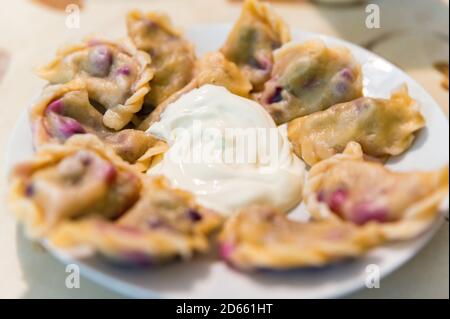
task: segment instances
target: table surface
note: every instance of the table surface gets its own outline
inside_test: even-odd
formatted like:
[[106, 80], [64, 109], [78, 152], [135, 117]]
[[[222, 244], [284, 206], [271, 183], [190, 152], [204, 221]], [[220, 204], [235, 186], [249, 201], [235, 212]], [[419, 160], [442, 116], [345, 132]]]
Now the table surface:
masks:
[[[58, 46], [82, 35], [99, 34], [106, 36], [125, 32], [124, 15], [129, 9], [156, 10], [168, 12], [177, 25], [184, 27], [197, 24], [228, 22], [236, 19], [240, 10], [240, 1], [218, 0], [92, 0], [88, 1], [60, 0], [0, 0], [0, 82], [0, 156], [4, 160], [9, 135], [18, 117], [44, 82], [33, 75], [32, 70], [37, 66], [49, 60]], [[370, 1], [380, 6], [381, 29], [367, 29], [364, 22], [366, 18], [366, 4], [340, 6], [325, 5], [299, 0], [273, 1], [277, 11], [292, 27], [321, 33], [345, 39], [366, 47], [394, 62], [424, 86], [440, 105], [448, 117], [449, 94], [442, 84], [445, 75], [433, 65], [437, 63], [446, 67], [448, 78], [448, 62], [449, 48], [448, 39], [449, 17], [448, 0], [386, 0]], [[0, 298], [121, 298], [122, 296], [82, 278], [80, 289], [66, 289], [65, 284], [66, 273], [64, 267], [44, 250], [26, 239], [18, 228], [5, 203], [6, 171], [1, 179], [0, 246]], [[348, 297], [353, 298], [449, 298], [449, 225], [446, 221], [431, 242], [414, 258], [399, 270], [382, 280], [380, 288], [359, 291]], [[82, 3], [80, 29], [70, 29], [64, 26], [68, 14], [64, 11], [65, 3]]]

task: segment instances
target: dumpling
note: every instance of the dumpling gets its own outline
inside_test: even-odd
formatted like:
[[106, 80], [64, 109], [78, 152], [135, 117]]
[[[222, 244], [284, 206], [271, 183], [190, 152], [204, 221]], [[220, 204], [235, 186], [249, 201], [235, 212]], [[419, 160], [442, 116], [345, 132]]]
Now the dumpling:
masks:
[[356, 257], [363, 254], [372, 248], [382, 243], [384, 239], [375, 225], [367, 225], [360, 227], [350, 223], [327, 221], [304, 223], [291, 220], [284, 214], [271, 207], [263, 206], [252, 206], [227, 220], [219, 237], [220, 247], [220, 256], [234, 268], [247, 271], [265, 269], [285, 270], [294, 268], [322, 266], [348, 258]]
[[152, 60], [151, 66], [154, 70], [154, 75], [150, 83], [151, 90], [145, 97], [144, 107], [141, 110], [138, 115], [143, 116], [150, 114], [152, 110], [174, 93], [178, 91], [191, 81], [193, 77], [194, 65], [196, 60], [193, 45], [182, 37], [181, 32], [174, 28], [167, 16], [161, 13], [151, 12], [144, 14], [138, 11], [131, 11], [127, 16], [127, 24], [128, 34], [138, 49], [145, 51], [151, 56]]
[[[137, 163], [141, 165], [141, 159], [146, 161], [144, 155], [152, 148], [161, 147], [161, 142], [143, 132], [132, 128], [128, 128], [117, 131], [110, 129], [103, 124], [103, 116], [97, 107], [93, 105], [84, 82], [80, 80], [74, 80], [66, 84], [55, 85], [46, 87], [41, 96], [31, 108], [30, 113], [34, 143], [35, 146], [39, 148], [46, 144], [53, 143], [63, 143], [72, 136], [78, 134], [91, 134], [95, 135], [116, 152], [121, 157], [128, 162], [133, 164]], [[144, 169], [148, 167], [141, 167]]]
[[271, 79], [265, 83], [263, 92], [256, 97], [272, 116], [277, 124], [281, 124], [302, 116], [326, 109], [332, 105], [353, 100], [362, 96], [362, 78], [361, 67], [347, 48], [339, 47], [329, 48], [320, 40], [313, 40], [303, 43], [288, 43], [274, 53], [274, 65], [271, 75]]
[[308, 175], [304, 193], [304, 197], [308, 210], [317, 221], [325, 219], [347, 221], [357, 225], [376, 224], [385, 237], [391, 240], [408, 239], [418, 235], [431, 226], [439, 214], [439, 207], [441, 203], [448, 195], [449, 188], [448, 183], [448, 166], [438, 170], [430, 172], [396, 173], [389, 170], [379, 163], [364, 161], [362, 150], [358, 143], [350, 142], [343, 154], [338, 154], [313, 166]]
[[12, 177], [11, 200], [13, 209], [23, 223], [27, 226], [28, 234], [34, 238], [48, 238], [51, 244], [57, 247], [73, 251], [80, 247], [90, 250], [88, 255], [97, 252], [119, 263], [146, 265], [170, 260], [176, 257], [189, 258], [195, 252], [205, 252], [208, 248], [208, 235], [221, 224], [221, 216], [198, 205], [190, 194], [169, 187], [167, 181], [161, 177], [152, 178], [141, 174], [100, 143], [91, 135], [73, 136], [65, 145], [50, 145], [41, 149], [33, 160], [18, 165], [14, 170]]
[[232, 93], [245, 97], [249, 97], [252, 86], [251, 84], [236, 65], [232, 62], [227, 60], [220, 52], [207, 53], [203, 58], [197, 61], [194, 79], [182, 89], [175, 93], [161, 104], [139, 125], [139, 129], [143, 130], [147, 130], [153, 122], [158, 121], [161, 114], [166, 107], [168, 105], [176, 100], [184, 94], [194, 89], [206, 84], [211, 84], [225, 87]]
[[50, 144], [40, 148], [32, 160], [18, 164], [13, 170], [11, 184], [11, 193], [13, 209], [17, 214], [20, 221], [24, 223], [28, 234], [32, 237], [41, 237], [46, 235], [63, 221], [91, 216], [96, 216], [109, 219], [118, 218], [137, 201], [141, 186], [137, 171], [131, 166], [117, 156], [111, 149], [107, 148], [93, 135], [75, 135], [63, 145]]
[[144, 97], [150, 90], [149, 82], [153, 75], [153, 70], [149, 67], [151, 59], [148, 54], [135, 48], [131, 41], [126, 39], [120, 42], [114, 42], [96, 39], [87, 39], [81, 44], [64, 47], [58, 51], [55, 59], [47, 65], [38, 69], [38, 75], [52, 84], [63, 84], [75, 79], [85, 82], [90, 98], [99, 104], [104, 109], [103, 122], [107, 127], [117, 130], [121, 129], [130, 122], [134, 114], [140, 111], [144, 101]]
[[269, 79], [273, 63], [273, 59], [272, 52], [290, 40], [290, 33], [288, 27], [280, 17], [274, 13], [269, 5], [260, 2], [256, 0], [246, 0], [240, 17], [234, 26], [225, 43], [221, 50], [227, 59], [238, 65], [257, 91], [261, 90], [265, 81]]
[[410, 147], [415, 137], [414, 133], [424, 127], [425, 121], [419, 110], [416, 103], [408, 94], [407, 86], [403, 86], [399, 91], [394, 92], [389, 100], [363, 97], [353, 101], [332, 106], [326, 110], [295, 119], [288, 123], [288, 136], [293, 146], [295, 153], [310, 165], [314, 164], [344, 150], [347, 144], [352, 141], [359, 142], [365, 154], [382, 159], [390, 155], [399, 155]]
[[197, 204], [191, 195], [180, 190], [170, 188], [166, 180], [162, 177], [146, 178], [143, 182], [143, 188], [135, 205], [116, 220], [88, 219], [65, 223], [56, 229], [50, 237], [54, 245], [66, 248], [77, 246], [88, 246], [117, 263], [147, 266], [171, 261], [176, 258], [187, 259], [192, 258], [194, 253], [206, 253], [209, 248], [209, 242], [208, 235], [217, 230], [221, 223], [222, 218], [216, 213]]

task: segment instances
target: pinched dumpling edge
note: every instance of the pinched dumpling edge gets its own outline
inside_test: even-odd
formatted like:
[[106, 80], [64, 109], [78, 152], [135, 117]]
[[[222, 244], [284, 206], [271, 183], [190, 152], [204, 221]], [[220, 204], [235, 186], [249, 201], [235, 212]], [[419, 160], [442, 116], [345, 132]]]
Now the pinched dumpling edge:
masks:
[[[436, 220], [441, 214], [441, 206], [443, 202], [448, 196], [448, 182], [447, 185], [437, 188], [432, 194], [413, 204], [403, 213], [403, 218], [397, 221], [382, 223], [372, 222], [369, 224], [375, 224], [388, 240], [405, 240], [413, 238], [421, 234], [431, 227]], [[308, 174], [305, 184], [303, 198], [308, 211], [314, 220], [331, 220], [337, 222], [342, 222], [342, 219], [336, 214], [332, 212], [326, 203], [320, 202], [317, 197], [322, 180], [326, 171], [335, 164], [341, 161], [364, 161], [364, 155], [361, 146], [355, 142], [349, 142], [343, 153], [337, 154], [312, 166]], [[448, 165], [440, 170], [441, 174], [448, 177]]]
[[[171, 18], [166, 13], [155, 11], [144, 12], [136, 9], [128, 12], [126, 18], [126, 22], [128, 37], [134, 44], [137, 48], [150, 54], [151, 57], [156, 58], [151, 52], [146, 51], [146, 47], [145, 44], [139, 42], [134, 34], [135, 32], [135, 24], [144, 21], [153, 24], [155, 24], [170, 36], [174, 38], [179, 45], [184, 48], [185, 51], [183, 55], [185, 65], [188, 61], [192, 64], [191, 67], [195, 69], [195, 64], [197, 59], [194, 44], [186, 38], [184, 37], [184, 33], [181, 28], [176, 27], [172, 22]], [[155, 78], [152, 78], [150, 82], [150, 87], [153, 84], [161, 69], [154, 65], [154, 74]], [[161, 100], [158, 104], [165, 102], [163, 101], [184, 87], [181, 86], [179, 89], [174, 91], [165, 98]], [[185, 85], [187, 85], [192, 79], [193, 75], [191, 71], [188, 81], [187, 79]], [[144, 103], [146, 103], [151, 93], [146, 96]], [[167, 66], [164, 62], [162, 70]], [[156, 107], [159, 105], [154, 105], [152, 106]], [[180, 76], [180, 73], [176, 74]], [[182, 55], [176, 54], [180, 56]]]
[[[382, 99], [388, 102], [390, 106], [395, 106], [395, 111], [398, 111], [399, 106], [404, 106], [405, 113], [408, 113], [408, 118], [402, 123], [401, 128], [405, 133], [402, 139], [395, 139], [391, 142], [389, 147], [385, 149], [383, 156], [377, 156], [366, 151], [366, 155], [385, 160], [390, 156], [396, 156], [401, 154], [408, 150], [414, 142], [416, 135], [425, 125], [425, 120], [421, 112], [419, 103], [409, 95], [409, 90], [407, 85], [403, 84], [396, 90], [392, 92], [389, 99]], [[381, 100], [377, 98], [363, 97], [352, 101], [336, 104], [324, 110], [320, 111], [304, 116], [296, 118], [288, 122], [288, 137], [293, 145], [294, 152], [309, 165], [313, 165], [325, 159], [319, 155], [316, 146], [319, 146], [319, 150], [335, 151], [334, 155], [339, 153], [333, 146], [325, 145], [320, 145], [320, 141], [315, 143], [310, 140], [309, 135], [307, 141], [297, 138], [299, 128], [301, 130], [302, 125], [310, 119], [320, 115], [322, 113], [332, 112], [334, 108], [338, 108], [353, 103], [357, 103], [360, 99]], [[334, 127], [342, 126], [342, 122], [335, 122]], [[348, 142], [352, 141], [349, 138]], [[321, 150], [320, 146], [324, 147]]]
[[46, 79], [48, 78], [47, 74], [51, 73], [53, 68], [57, 66], [64, 58], [72, 53], [84, 50], [93, 42], [112, 46], [125, 53], [137, 61], [138, 69], [138, 75], [136, 80], [132, 85], [131, 90], [131, 94], [123, 104], [119, 104], [106, 110], [103, 119], [105, 125], [110, 128], [117, 130], [122, 128], [131, 121], [133, 115], [141, 109], [144, 102], [145, 95], [150, 91], [150, 81], [153, 77], [154, 70], [151, 67], [151, 58], [149, 54], [141, 50], [137, 49], [130, 39], [126, 37], [116, 42], [95, 37], [95, 38], [88, 37], [82, 43], [69, 45], [63, 47], [57, 50], [56, 56], [52, 61], [36, 70], [36, 72], [41, 78]]
[[160, 12], [155, 11], [143, 12], [139, 10], [135, 9], [128, 12], [126, 17], [127, 21], [127, 28], [129, 33], [131, 28], [129, 24], [138, 20], [147, 19], [157, 21], [159, 26], [163, 28], [166, 32], [175, 36], [181, 37], [183, 33], [181, 30], [173, 25], [170, 18], [167, 14]]
[[[273, 31], [279, 35], [282, 44], [288, 43], [291, 39], [291, 35], [290, 30], [288, 26], [285, 22], [279, 15], [274, 12], [273, 8], [270, 4], [266, 3], [256, 0], [246, 0], [243, 5], [241, 14], [238, 19], [233, 26], [233, 27], [228, 36], [233, 33], [234, 29], [238, 26], [243, 13], [247, 11], [251, 12], [258, 18], [264, 21]], [[227, 38], [221, 50], [226, 46]]]
[[[65, 94], [76, 91], [86, 91], [86, 87], [85, 82], [79, 79], [75, 79], [65, 84], [59, 84], [47, 86], [43, 91], [41, 95], [32, 105], [29, 110], [31, 126], [32, 126], [33, 143], [35, 148], [39, 149], [49, 144], [65, 144], [59, 142], [49, 134], [43, 122], [45, 111], [49, 104], [56, 99], [63, 97]], [[155, 156], [163, 153], [168, 149], [167, 144], [162, 141], [157, 140], [155, 144], [149, 148], [146, 152], [139, 157], [135, 163], [131, 164], [133, 166], [141, 172], [145, 171], [150, 167]], [[113, 148], [102, 142], [104, 148], [109, 148], [114, 152]]]
[[244, 10], [248, 9], [252, 11], [260, 18], [266, 21], [271, 28], [280, 36], [281, 43], [288, 43], [291, 39], [291, 34], [288, 26], [280, 16], [274, 12], [273, 8], [270, 4], [255, 0], [247, 0], [244, 4]]

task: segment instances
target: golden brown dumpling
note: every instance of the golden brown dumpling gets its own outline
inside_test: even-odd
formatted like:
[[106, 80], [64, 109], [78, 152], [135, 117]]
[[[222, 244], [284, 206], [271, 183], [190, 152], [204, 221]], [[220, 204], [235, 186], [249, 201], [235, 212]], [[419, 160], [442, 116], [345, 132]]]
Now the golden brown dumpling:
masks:
[[196, 63], [196, 67], [194, 79], [182, 89], [174, 94], [156, 108], [156, 110], [152, 113], [139, 125], [139, 129], [144, 130], [148, 129], [151, 123], [158, 121], [161, 114], [168, 104], [172, 103], [182, 95], [194, 89], [206, 84], [211, 84], [225, 87], [232, 93], [245, 97], [249, 97], [252, 86], [248, 80], [234, 63], [229, 61], [219, 52], [206, 54], [206, 55]]
[[33, 237], [39, 237], [46, 236], [63, 221], [91, 216], [114, 219], [120, 216], [136, 202], [141, 188], [138, 172], [114, 153], [110, 148], [106, 148], [94, 135], [75, 135], [63, 145], [57, 144], [48, 144], [39, 149], [35, 156], [30, 160], [16, 165], [12, 172], [11, 195], [13, 211], [17, 213], [19, 220], [25, 224], [29, 235]]
[[85, 82], [90, 98], [98, 103], [104, 109], [103, 122], [107, 127], [117, 130], [121, 129], [129, 123], [135, 113], [141, 110], [145, 95], [150, 91], [149, 82], [153, 76], [153, 72], [149, 67], [151, 59], [148, 54], [137, 49], [128, 39], [118, 42], [96, 39], [86, 39], [83, 43], [65, 47], [59, 50], [55, 59], [47, 65], [38, 69], [38, 75], [52, 84], [62, 84], [77, 79]]
[[222, 217], [216, 213], [197, 204], [190, 194], [180, 190], [170, 188], [167, 181], [162, 177], [145, 177], [139, 199], [133, 207], [127, 211], [119, 218], [113, 221], [98, 219], [87, 219], [65, 223], [51, 234], [50, 238], [54, 244], [63, 248], [78, 246], [89, 247], [116, 262], [145, 266], [171, 261], [178, 257], [182, 259], [190, 259], [194, 253], [205, 253], [209, 248], [209, 241], [208, 236], [221, 225]]
[[273, 269], [282, 270], [305, 267], [314, 267], [321, 266], [348, 258], [355, 257], [363, 254], [371, 248], [382, 243], [384, 239], [375, 225], [368, 225], [360, 227], [349, 223], [329, 221], [306, 223], [291, 220], [284, 214], [271, 207], [263, 206], [252, 206], [231, 217], [225, 224], [224, 228], [219, 237], [221, 257], [235, 268], [243, 270]]
[[273, 59], [272, 52], [290, 40], [290, 34], [287, 26], [281, 18], [274, 13], [269, 5], [260, 2], [256, 0], [246, 0], [240, 17], [234, 26], [225, 43], [221, 50], [227, 59], [237, 64], [253, 85], [256, 91], [261, 90], [265, 81], [269, 79], [271, 70], [273, 65]]
[[151, 12], [144, 14], [138, 11], [131, 11], [127, 16], [127, 24], [128, 34], [138, 49], [143, 50], [151, 55], [152, 61], [151, 65], [155, 72], [153, 78], [150, 83], [151, 91], [146, 95], [143, 109], [139, 113], [140, 116], [148, 115], [155, 108], [170, 96], [182, 88], [191, 81], [193, 75], [195, 59], [194, 49], [192, 44], [182, 37], [181, 33], [175, 29], [166, 15], [155, 12]]
[[[34, 144], [38, 148], [50, 143], [63, 143], [73, 135], [82, 134], [92, 134], [96, 136], [100, 139], [126, 161], [133, 164], [140, 161], [149, 149], [157, 145], [158, 141], [154, 138], [146, 134], [142, 131], [131, 128], [126, 128], [119, 131], [112, 130], [103, 124], [103, 114], [92, 103], [84, 82], [80, 80], [74, 80], [66, 84], [54, 85], [46, 87], [41, 96], [34, 104], [31, 108], [30, 113]], [[148, 167], [142, 167], [143, 170]]]
[[189, 258], [196, 252], [204, 252], [208, 247], [208, 235], [221, 224], [221, 216], [198, 205], [190, 194], [180, 190], [170, 188], [167, 181], [161, 177], [151, 177], [141, 174], [104, 146], [93, 135], [78, 135], [71, 138], [63, 145], [47, 145], [30, 161], [20, 164], [14, 169], [12, 177], [11, 198], [12, 207], [21, 222], [27, 226], [28, 234], [34, 238], [48, 238], [53, 246], [64, 249], [89, 248], [89, 254], [97, 252], [117, 262], [145, 265], [167, 261], [176, 257]]
[[343, 154], [338, 154], [313, 166], [309, 172], [304, 192], [304, 197], [308, 210], [316, 220], [328, 219], [352, 222], [356, 225], [377, 224], [384, 236], [389, 239], [408, 239], [419, 234], [428, 228], [437, 218], [440, 204], [448, 195], [448, 166], [442, 169], [430, 172], [396, 173], [389, 170], [379, 163], [365, 161], [359, 144], [351, 141]]
[[310, 165], [314, 164], [344, 150], [347, 144], [352, 141], [359, 142], [365, 154], [375, 157], [382, 158], [391, 155], [397, 155], [409, 148], [415, 137], [414, 133], [425, 126], [425, 120], [418, 109], [417, 104], [408, 94], [407, 87], [403, 86], [399, 91], [393, 93], [389, 100], [363, 97], [353, 101], [336, 105], [325, 110], [292, 120], [288, 125], [288, 136], [293, 146], [295, 153]]
[[274, 53], [275, 64], [270, 79], [265, 85], [264, 91], [256, 97], [272, 116], [277, 124], [281, 124], [302, 116], [326, 109], [332, 105], [353, 100], [362, 96], [362, 77], [361, 68], [348, 49], [341, 47], [329, 48], [320, 40], [313, 40], [303, 43], [288, 43]]

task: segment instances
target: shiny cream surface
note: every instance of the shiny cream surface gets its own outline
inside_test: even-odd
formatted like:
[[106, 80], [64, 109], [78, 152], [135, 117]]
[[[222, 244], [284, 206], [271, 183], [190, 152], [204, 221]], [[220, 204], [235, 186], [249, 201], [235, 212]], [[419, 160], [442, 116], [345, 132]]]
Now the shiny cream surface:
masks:
[[231, 214], [242, 208], [252, 204], [269, 204], [286, 212], [300, 202], [304, 178], [305, 167], [302, 161], [293, 154], [291, 146], [287, 138], [285, 126], [277, 127], [269, 114], [258, 103], [233, 94], [223, 87], [211, 85], [205, 85], [189, 92], [167, 107], [161, 115], [160, 121], [153, 124], [147, 132], [167, 142], [170, 147], [158, 164], [149, 170], [147, 174], [160, 174], [166, 176], [174, 186], [192, 192], [197, 198], [200, 204], [227, 215]]

